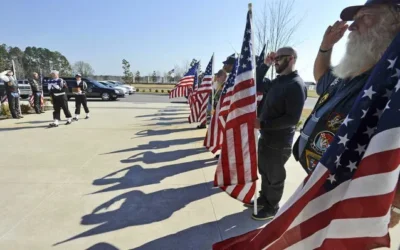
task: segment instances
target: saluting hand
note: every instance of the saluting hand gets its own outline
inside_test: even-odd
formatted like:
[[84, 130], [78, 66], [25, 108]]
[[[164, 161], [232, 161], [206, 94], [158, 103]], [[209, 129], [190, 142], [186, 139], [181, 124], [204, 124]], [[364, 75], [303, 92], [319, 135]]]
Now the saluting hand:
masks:
[[337, 21], [332, 25], [328, 27], [324, 35], [321, 47], [322, 50], [328, 50], [332, 49], [335, 44], [339, 41], [341, 40], [349, 26], [350, 25], [347, 25], [346, 21]]
[[264, 62], [269, 68], [274, 62], [277, 54], [274, 52], [269, 52], [271, 53], [268, 53], [266, 58], [265, 58]]

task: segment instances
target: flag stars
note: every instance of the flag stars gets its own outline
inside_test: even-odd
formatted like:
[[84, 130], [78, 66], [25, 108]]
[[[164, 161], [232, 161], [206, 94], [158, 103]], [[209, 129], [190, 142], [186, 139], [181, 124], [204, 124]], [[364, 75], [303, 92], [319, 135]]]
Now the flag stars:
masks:
[[391, 96], [393, 91], [392, 91], [388, 89], [386, 89], [386, 94], [382, 97], [390, 99]]
[[347, 116], [343, 123], [345, 126], [348, 126], [348, 123], [354, 120], [352, 119], [348, 116]]
[[367, 145], [362, 145], [358, 144], [358, 146], [356, 150], [355, 151], [359, 153], [360, 157], [364, 152], [365, 154], [366, 148]]
[[365, 118], [367, 114], [369, 111], [369, 109], [365, 110], [362, 110], [363, 114], [361, 118], [361, 119]]
[[400, 69], [396, 68], [396, 73], [391, 77], [395, 77], [400, 78]]
[[343, 137], [339, 136], [339, 138], [340, 140], [338, 144], [341, 145], [339, 144], [343, 144], [346, 148], [346, 145], [349, 140], [347, 136], [347, 134]]
[[251, 34], [251, 30], [249, 28], [246, 32], [249, 34]]
[[391, 100], [390, 99], [386, 105], [385, 110], [384, 108], [383, 112], [390, 109], [390, 104]]
[[393, 69], [395, 64], [396, 64], [396, 62], [398, 58], [397, 56], [394, 60], [389, 60], [391, 59], [388, 60], [390, 64], [391, 65], [387, 68], [389, 69]]
[[245, 47], [244, 50], [245, 51], [247, 52], [249, 49], [248, 47]]
[[339, 156], [337, 156], [337, 158], [335, 162], [336, 163], [336, 167], [339, 168], [341, 165], [340, 160], [341, 162], [341, 155]]
[[346, 167], [349, 168], [351, 172], [352, 172], [357, 169], [357, 162], [352, 162], [350, 161], [349, 165]]
[[331, 183], [332, 185], [335, 181], [336, 183], [336, 180], [335, 175], [329, 175], [328, 181], [332, 182]]
[[400, 80], [399, 78], [397, 85], [395, 86], [396, 92], [397, 94], [397, 92], [400, 88]]
[[373, 128], [367, 127], [367, 131], [363, 133], [366, 134], [369, 136], [370, 139], [375, 132], [376, 128], [376, 127]]
[[242, 67], [243, 69], [247, 68], [247, 64], [243, 64]]
[[247, 59], [250, 63], [252, 60], [252, 58], [250, 57]]
[[377, 93], [374, 91], [373, 92], [373, 88], [372, 85], [369, 89], [364, 91], [363, 99], [365, 97], [369, 97], [372, 101], [372, 96]]
[[381, 118], [382, 114], [383, 114], [384, 110], [377, 109], [376, 113], [373, 115], [376, 116], [379, 118]]

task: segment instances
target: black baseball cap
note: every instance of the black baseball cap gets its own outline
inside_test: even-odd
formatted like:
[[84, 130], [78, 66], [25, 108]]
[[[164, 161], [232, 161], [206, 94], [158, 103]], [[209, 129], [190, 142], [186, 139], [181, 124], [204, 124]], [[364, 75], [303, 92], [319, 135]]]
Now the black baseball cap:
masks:
[[229, 56], [223, 63], [224, 64], [230, 65], [234, 65], [235, 64], [235, 60], [236, 60], [235, 54], [233, 54]]
[[75, 77], [82, 77], [82, 75], [80, 74], [76, 74]]
[[398, 5], [400, 4], [400, 0], [368, 0], [364, 5], [352, 6], [345, 8], [341, 13], [340, 18], [344, 21], [353, 21], [356, 14], [361, 8], [367, 7], [375, 5], [380, 5], [384, 4], [389, 5]]

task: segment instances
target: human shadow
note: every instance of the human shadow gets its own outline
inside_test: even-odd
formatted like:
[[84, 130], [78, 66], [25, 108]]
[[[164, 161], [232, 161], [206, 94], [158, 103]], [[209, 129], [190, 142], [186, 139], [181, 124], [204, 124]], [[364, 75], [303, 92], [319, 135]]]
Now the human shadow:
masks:
[[158, 117], [148, 120], [151, 121], [157, 120], [162, 121], [171, 121], [175, 120], [186, 119], [185, 121], [187, 121], [187, 116], [185, 117], [167, 117], [169, 118], [162, 117]]
[[33, 129], [44, 128], [48, 128], [48, 125], [44, 125], [42, 126], [27, 126], [21, 127], [5, 128], [0, 128], [0, 132], [5, 131], [15, 131], [24, 130]]
[[266, 221], [261, 222], [252, 220], [250, 218], [252, 210], [248, 209], [241, 212], [224, 217], [218, 221], [211, 222], [195, 226], [181, 231], [155, 240], [147, 243], [139, 247], [130, 250], [152, 250], [156, 249], [171, 250], [184, 250], [188, 249], [205, 250], [211, 249], [213, 244], [228, 238], [234, 237], [256, 229], [267, 223]]
[[191, 111], [188, 109], [163, 109], [165, 110], [160, 110], [160, 112], [164, 112], [168, 113], [173, 112], [187, 112]]
[[[164, 167], [156, 168], [151, 168], [145, 169], [141, 166], [137, 165], [130, 167], [125, 168], [107, 175], [101, 178], [94, 181], [93, 185], [97, 186], [110, 185], [114, 185], [104, 189], [91, 194], [103, 193], [148, 185], [160, 183], [163, 179], [176, 175], [194, 170], [200, 169], [205, 167], [214, 166], [218, 163], [215, 159], [208, 160], [202, 160], [182, 163], [170, 165]], [[119, 178], [114, 176], [122, 172], [126, 172], [124, 176]]]
[[[77, 239], [115, 231], [129, 227], [149, 224], [162, 221], [168, 219], [171, 215], [185, 207], [192, 202], [208, 197], [219, 192], [219, 189], [212, 188], [212, 182], [208, 182], [186, 187], [174, 188], [166, 189], [147, 194], [138, 190], [130, 191], [118, 196], [94, 209], [91, 214], [83, 216], [81, 220], [81, 225], [97, 226], [61, 242], [54, 244], [59, 245]], [[117, 202], [122, 202], [121, 206], [115, 210], [109, 210], [110, 207]]]
[[204, 148], [196, 148], [194, 149], [187, 149], [171, 151], [169, 152], [155, 153], [151, 151], [146, 152], [142, 152], [132, 156], [125, 160], [121, 160], [121, 163], [131, 163], [142, 162], [146, 164], [162, 163], [167, 162], [178, 160], [192, 155], [195, 155], [206, 152], [208, 151]]
[[103, 154], [101, 155], [106, 155], [113, 154], [130, 152], [144, 150], [152, 150], [169, 148], [169, 147], [177, 145], [183, 145], [193, 143], [204, 140], [204, 137], [198, 137], [196, 138], [188, 138], [171, 140], [161, 141], [152, 141], [147, 144], [140, 145], [136, 147], [111, 152]]
[[150, 124], [146, 126], [169, 126], [173, 125], [188, 124], [188, 120], [184, 121], [180, 121], [170, 122], [159, 122], [154, 124]]
[[119, 249], [112, 245], [107, 243], [99, 243], [91, 247], [86, 249], [87, 250], [119, 250]]
[[136, 118], [145, 118], [159, 116], [172, 116], [183, 115], [187, 115], [190, 113], [188, 112], [186, 113], [159, 113], [147, 115], [136, 116]]
[[137, 137], [133, 137], [132, 139], [144, 137], [151, 136], [156, 136], [167, 135], [180, 132], [193, 131], [194, 128], [181, 128], [177, 129], [173, 129], [157, 130], [146, 130], [140, 131], [136, 133]]
[[19, 122], [15, 124], [42, 124], [52, 122], [49, 120], [45, 121], [41, 120], [43, 121], [35, 121], [23, 122]]

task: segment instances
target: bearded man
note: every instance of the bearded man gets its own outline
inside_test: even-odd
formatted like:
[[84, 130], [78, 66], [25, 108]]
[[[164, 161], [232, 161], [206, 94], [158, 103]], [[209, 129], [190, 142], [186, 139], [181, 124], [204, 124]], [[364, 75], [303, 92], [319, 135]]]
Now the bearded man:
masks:
[[[337, 21], [333, 26], [329, 26], [325, 33], [314, 67], [314, 76], [317, 83], [317, 92], [320, 97], [311, 115], [306, 122], [299, 138], [295, 145], [293, 153], [307, 173], [311, 173], [333, 140], [336, 133], [350, 111], [359, 94], [367, 82], [375, 66], [400, 30], [400, 0], [370, 0], [363, 6], [355, 6], [347, 8], [341, 13], [341, 21]], [[344, 35], [347, 29], [351, 32], [348, 39], [346, 54], [337, 66], [331, 67], [331, 58], [333, 47]], [[400, 219], [400, 191], [398, 191], [393, 206], [392, 221], [391, 226], [397, 224]], [[349, 27], [346, 21], [354, 21]]]

